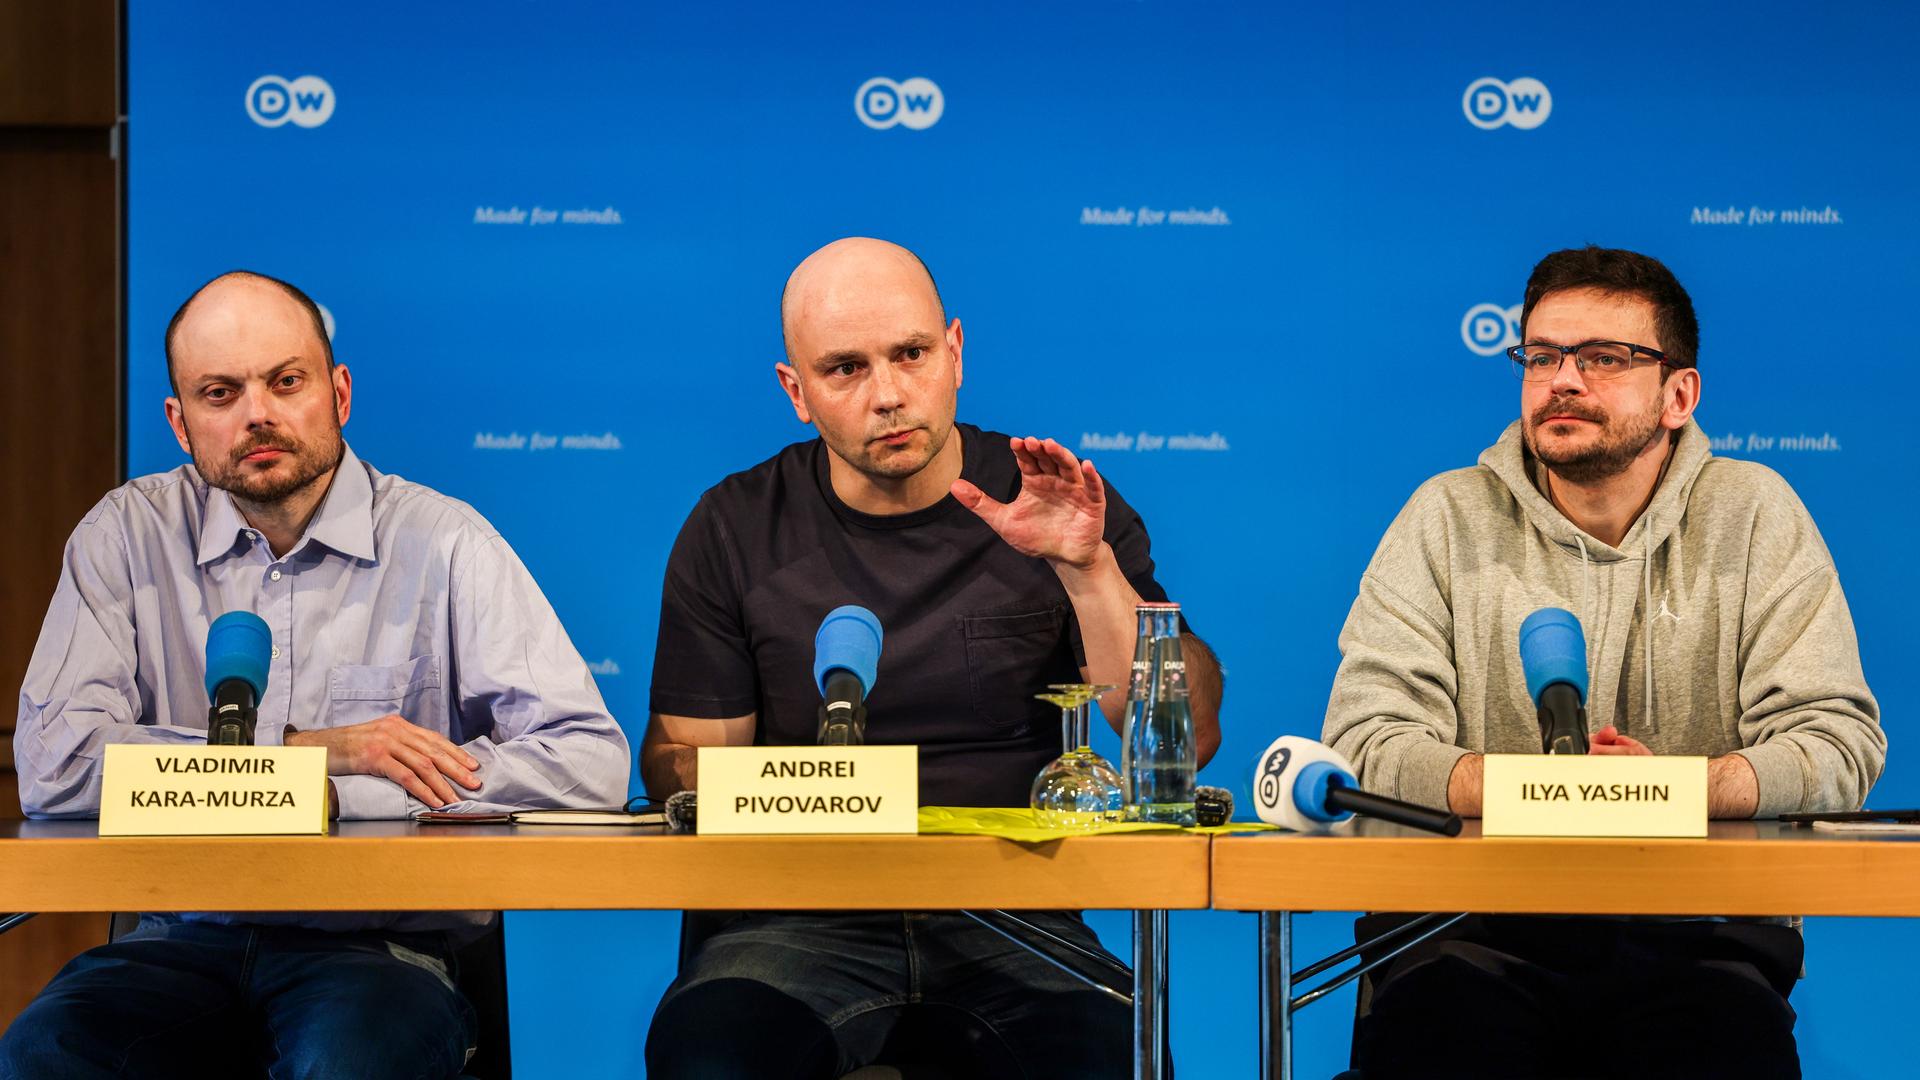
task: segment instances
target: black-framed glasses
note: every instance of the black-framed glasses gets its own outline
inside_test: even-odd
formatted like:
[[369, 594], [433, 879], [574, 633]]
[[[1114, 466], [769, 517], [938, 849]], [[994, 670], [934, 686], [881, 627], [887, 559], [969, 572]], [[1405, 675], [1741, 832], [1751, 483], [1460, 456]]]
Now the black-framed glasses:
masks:
[[1555, 377], [1566, 358], [1571, 357], [1583, 377], [1592, 380], [1606, 380], [1625, 376], [1636, 364], [1655, 363], [1678, 368], [1663, 352], [1633, 343], [1613, 341], [1590, 341], [1570, 346], [1536, 343], [1510, 347], [1505, 352], [1514, 362], [1516, 375], [1526, 382], [1548, 381]]

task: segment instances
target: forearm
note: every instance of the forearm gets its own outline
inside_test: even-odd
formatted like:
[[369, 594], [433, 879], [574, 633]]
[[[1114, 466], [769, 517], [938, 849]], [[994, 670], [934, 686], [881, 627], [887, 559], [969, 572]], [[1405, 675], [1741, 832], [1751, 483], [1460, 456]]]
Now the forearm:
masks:
[[1759, 808], [1759, 785], [1757, 775], [1751, 763], [1736, 753], [1710, 759], [1708, 763], [1708, 813], [1710, 818], [1719, 819], [1724, 818], [1743, 819], [1753, 817]]
[[1860, 809], [1883, 768], [1886, 750], [1885, 735], [1875, 720], [1835, 712], [1800, 715], [1794, 724], [1751, 724], [1757, 733], [1746, 747], [1726, 756], [1741, 758], [1754, 775], [1754, 807], [1748, 816], [1774, 817], [1783, 812], [1824, 812]]
[[98, 815], [104, 747], [111, 744], [204, 745], [205, 729], [143, 724], [119, 720], [105, 712], [91, 708], [52, 703], [42, 710], [21, 709], [14, 740], [20, 783], [19, 795], [23, 811], [29, 818], [84, 817]]
[[629, 771], [627, 742], [611, 719], [602, 717], [591, 727], [581, 726], [565, 730], [543, 731], [496, 743], [484, 738], [465, 743], [460, 747], [479, 761], [480, 790], [451, 809], [591, 808], [618, 805], [625, 802]]
[[1219, 718], [1224, 688], [1223, 672], [1217, 658], [1203, 641], [1193, 634], [1182, 634], [1183, 655], [1187, 668], [1190, 709], [1195, 728], [1198, 763], [1203, 766], [1209, 762], [1222, 741]]
[[655, 739], [650, 736], [643, 744], [640, 767], [645, 790], [652, 799], [663, 800], [676, 793], [697, 788], [697, 747]]
[[1484, 785], [1483, 770], [1484, 757], [1476, 753], [1469, 753], [1458, 759], [1448, 779], [1447, 792], [1448, 809], [1463, 817], [1478, 817], [1482, 814]]
[[[1124, 688], [1128, 687], [1137, 627], [1135, 610], [1141, 599], [1121, 570], [1110, 545], [1103, 541], [1089, 565], [1081, 567], [1058, 561], [1051, 564], [1067, 594], [1082, 636], [1087, 682]], [[1101, 698], [1101, 710], [1117, 733], [1126, 709], [1126, 695], [1115, 691]]]

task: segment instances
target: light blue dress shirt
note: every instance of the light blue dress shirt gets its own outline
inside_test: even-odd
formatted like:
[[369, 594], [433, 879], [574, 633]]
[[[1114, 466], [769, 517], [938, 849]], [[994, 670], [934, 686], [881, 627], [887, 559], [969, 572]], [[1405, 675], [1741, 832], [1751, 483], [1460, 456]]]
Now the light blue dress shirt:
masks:
[[[103, 748], [110, 743], [204, 743], [206, 733], [205, 644], [209, 622], [230, 610], [249, 610], [265, 620], [274, 636], [268, 686], [258, 708], [257, 743], [280, 745], [284, 731], [355, 725], [391, 713], [446, 736], [478, 760], [482, 790], [448, 811], [614, 805], [626, 797], [629, 745], [547, 600], [505, 540], [472, 507], [420, 485], [376, 471], [347, 448], [328, 492], [300, 540], [279, 559], [223, 490], [211, 488], [191, 465], [133, 480], [109, 493], [84, 518], [67, 543], [62, 571], [21, 691], [14, 745], [24, 811], [33, 818], [93, 816], [99, 810]], [[342, 819], [404, 818], [426, 807], [385, 776], [334, 776]], [[292, 919], [253, 914], [231, 918], [248, 922], [291, 921], [333, 928], [446, 926], [446, 918], [387, 917], [384, 913], [301, 913]]]

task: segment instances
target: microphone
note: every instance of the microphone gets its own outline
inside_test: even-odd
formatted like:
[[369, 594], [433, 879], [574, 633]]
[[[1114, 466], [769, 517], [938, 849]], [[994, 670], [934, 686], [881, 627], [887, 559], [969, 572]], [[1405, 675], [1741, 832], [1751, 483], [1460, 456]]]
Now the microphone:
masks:
[[1223, 827], [1231, 820], [1235, 803], [1231, 791], [1221, 787], [1202, 785], [1195, 787], [1195, 804], [1196, 824], [1201, 827]]
[[1455, 837], [1462, 830], [1459, 815], [1361, 791], [1351, 765], [1340, 753], [1318, 742], [1297, 736], [1283, 736], [1275, 740], [1256, 762], [1253, 787], [1257, 814], [1263, 821], [1296, 831], [1320, 831], [1357, 813], [1427, 831]]
[[814, 679], [823, 696], [816, 741], [821, 745], [863, 745], [866, 716], [864, 697], [874, 684], [883, 637], [879, 620], [870, 610], [856, 605], [844, 605], [828, 613], [815, 635]]
[[697, 799], [695, 790], [690, 789], [677, 792], [669, 797], [664, 804], [664, 812], [668, 829], [673, 832], [695, 832], [697, 823]]
[[1519, 652], [1529, 696], [1535, 703], [1545, 754], [1587, 754], [1588, 745], [1587, 718], [1583, 707], [1588, 688], [1587, 652], [1581, 623], [1572, 613], [1560, 608], [1541, 608], [1524, 619], [1519, 632]]
[[205, 686], [211, 702], [208, 720], [208, 745], [254, 745], [257, 704], [266, 689], [272, 648], [270, 631], [263, 619], [250, 612], [235, 610], [222, 615], [211, 623], [207, 637]]

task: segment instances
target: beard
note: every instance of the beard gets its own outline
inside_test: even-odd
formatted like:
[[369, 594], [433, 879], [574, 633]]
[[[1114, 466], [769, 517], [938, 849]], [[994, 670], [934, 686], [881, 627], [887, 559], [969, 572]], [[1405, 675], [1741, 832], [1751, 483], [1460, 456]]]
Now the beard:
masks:
[[[1523, 427], [1523, 438], [1527, 449], [1561, 479], [1578, 484], [1591, 484], [1609, 479], [1622, 473], [1657, 439], [1667, 433], [1660, 423], [1663, 402], [1656, 396], [1648, 412], [1637, 416], [1615, 417], [1597, 405], [1584, 401], [1556, 397], [1534, 411]], [[1543, 448], [1540, 432], [1548, 417], [1556, 415], [1576, 417], [1591, 421], [1598, 426], [1597, 438], [1585, 445], [1574, 448]]]
[[[189, 435], [189, 445], [196, 468], [210, 485], [256, 505], [268, 505], [280, 502], [311, 485], [337, 467], [344, 455], [344, 441], [337, 423], [311, 446], [276, 432], [260, 431], [226, 454], [201, 454]], [[245, 456], [263, 449], [277, 449], [287, 452], [269, 471], [253, 471], [243, 463]]]
[[[937, 427], [933, 423], [892, 415], [870, 432], [864, 433], [860, 444], [843, 449], [840, 456], [861, 473], [878, 480], [901, 480], [919, 473], [939, 454], [952, 431], [951, 423]], [[913, 429], [923, 434], [925, 439], [910, 439], [907, 446], [896, 449], [874, 441], [881, 433]]]

